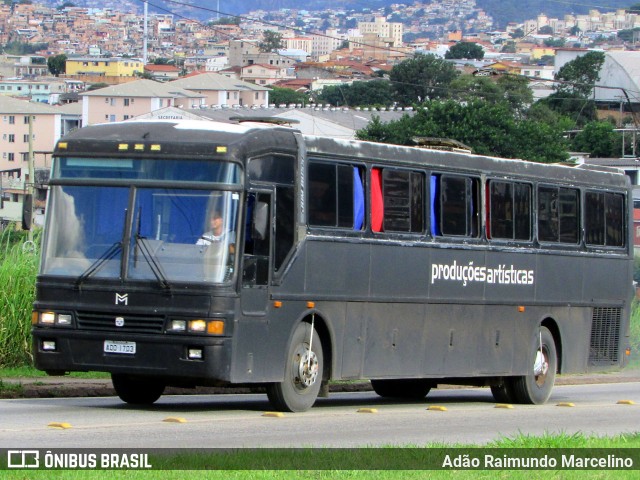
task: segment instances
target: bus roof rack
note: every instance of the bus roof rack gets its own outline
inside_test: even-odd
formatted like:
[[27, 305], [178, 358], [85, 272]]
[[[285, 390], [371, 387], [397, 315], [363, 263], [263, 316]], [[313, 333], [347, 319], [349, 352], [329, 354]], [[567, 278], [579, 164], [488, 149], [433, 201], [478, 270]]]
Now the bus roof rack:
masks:
[[413, 137], [412, 140], [418, 147], [434, 149], [467, 153], [472, 153], [472, 148], [469, 146], [453, 139], [434, 137]]
[[270, 124], [279, 125], [291, 125], [301, 123], [297, 120], [278, 117], [260, 116], [233, 116], [228, 119], [234, 121], [236, 121], [240, 123], [245, 122], [253, 122]]

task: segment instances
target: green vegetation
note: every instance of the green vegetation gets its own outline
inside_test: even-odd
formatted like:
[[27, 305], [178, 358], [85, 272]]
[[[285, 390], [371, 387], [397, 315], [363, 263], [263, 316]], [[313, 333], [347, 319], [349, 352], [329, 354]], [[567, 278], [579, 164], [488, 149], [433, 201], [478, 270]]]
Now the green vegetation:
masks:
[[637, 300], [633, 302], [630, 330], [631, 356], [628, 368], [640, 368], [640, 304]]
[[0, 291], [0, 367], [20, 366], [31, 363], [31, 324], [30, 320], [35, 290], [35, 280], [39, 258], [33, 249], [23, 248], [23, 242], [26, 238], [24, 233], [7, 228], [0, 234], [0, 283], [2, 287]]

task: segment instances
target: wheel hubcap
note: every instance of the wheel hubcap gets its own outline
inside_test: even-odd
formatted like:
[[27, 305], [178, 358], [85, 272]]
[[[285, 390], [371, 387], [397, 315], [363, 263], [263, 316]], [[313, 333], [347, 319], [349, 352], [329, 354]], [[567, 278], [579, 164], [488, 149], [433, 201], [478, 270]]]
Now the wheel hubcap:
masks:
[[541, 387], [545, 384], [546, 378], [549, 368], [548, 356], [546, 350], [538, 350], [536, 354], [536, 358], [534, 364], [534, 374], [535, 380], [537, 385]]
[[297, 387], [303, 389], [310, 387], [316, 382], [318, 376], [319, 366], [318, 359], [315, 353], [302, 345], [297, 350], [295, 356], [294, 382]]

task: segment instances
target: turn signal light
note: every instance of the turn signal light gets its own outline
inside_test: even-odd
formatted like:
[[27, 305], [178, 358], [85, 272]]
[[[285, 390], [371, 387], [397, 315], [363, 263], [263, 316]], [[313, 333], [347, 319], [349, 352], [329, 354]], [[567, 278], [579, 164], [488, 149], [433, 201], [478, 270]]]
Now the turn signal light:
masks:
[[213, 335], [220, 335], [224, 334], [224, 322], [220, 320], [215, 320], [213, 321], [209, 321], [207, 324], [207, 333]]

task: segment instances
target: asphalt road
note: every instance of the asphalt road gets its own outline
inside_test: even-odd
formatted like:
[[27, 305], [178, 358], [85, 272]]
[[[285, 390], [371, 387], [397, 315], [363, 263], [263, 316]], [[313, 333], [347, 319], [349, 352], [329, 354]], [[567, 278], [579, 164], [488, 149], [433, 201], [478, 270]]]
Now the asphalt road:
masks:
[[[556, 386], [549, 402], [543, 406], [515, 405], [511, 408], [497, 408], [489, 389], [467, 389], [433, 390], [423, 402], [401, 403], [382, 400], [371, 392], [338, 393], [321, 400], [309, 412], [276, 416], [264, 415], [271, 409], [265, 395], [165, 395], [152, 408], [133, 408], [124, 404], [116, 397], [70, 398], [43, 398], [0, 400], [0, 448], [156, 448], [179, 447], [195, 448], [248, 447], [343, 447], [393, 445], [421, 445], [433, 442], [484, 444], [502, 437], [511, 437], [521, 433], [535, 435], [551, 433], [610, 435], [640, 431], [640, 382]], [[636, 404], [618, 404], [622, 400], [630, 400]], [[365, 413], [360, 409], [376, 409]], [[437, 411], [428, 407], [443, 407]], [[559, 406], [569, 403], [574, 406]]]

